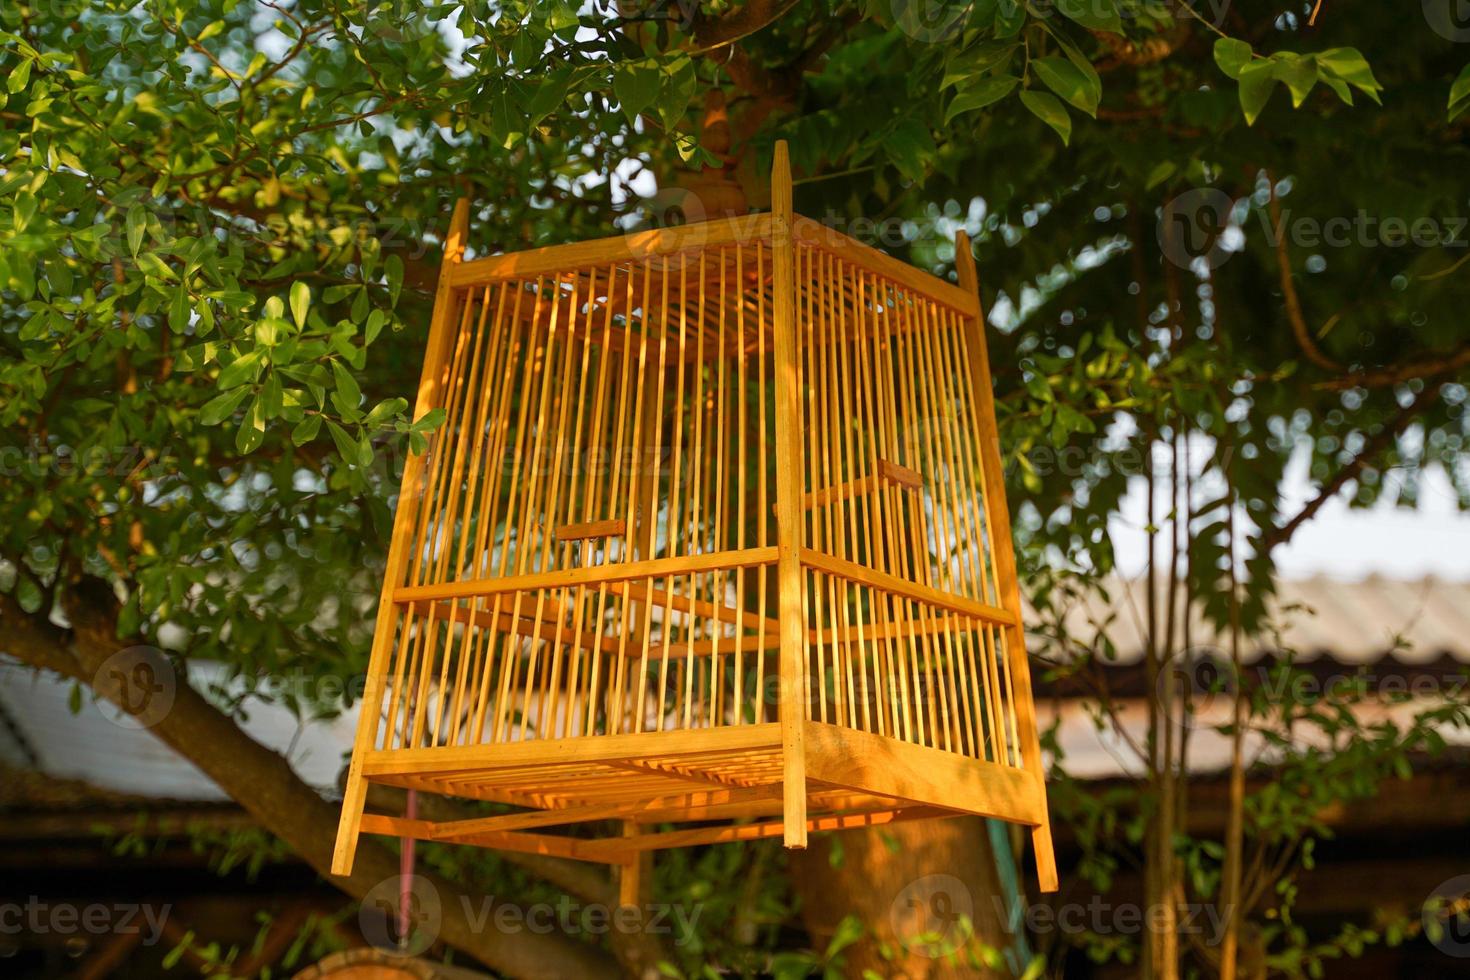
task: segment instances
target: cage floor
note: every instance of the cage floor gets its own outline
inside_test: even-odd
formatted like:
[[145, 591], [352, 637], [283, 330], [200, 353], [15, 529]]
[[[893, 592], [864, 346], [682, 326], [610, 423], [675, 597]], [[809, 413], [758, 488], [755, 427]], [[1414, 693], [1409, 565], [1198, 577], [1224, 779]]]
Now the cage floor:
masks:
[[[437, 822], [364, 814], [363, 831], [534, 852], [593, 861], [625, 863], [644, 850], [781, 836], [783, 760], [780, 724], [770, 723], [676, 732], [656, 732], [433, 749], [378, 751], [366, 758], [362, 774], [369, 782], [530, 808], [528, 812]], [[975, 813], [1035, 824], [1042, 814], [1039, 783], [1025, 771], [836, 726], [809, 722], [803, 728], [809, 831], [836, 830]], [[528, 831], [600, 820], [623, 820], [625, 836], [590, 838]], [[684, 829], [650, 831], [653, 824], [701, 824]]]

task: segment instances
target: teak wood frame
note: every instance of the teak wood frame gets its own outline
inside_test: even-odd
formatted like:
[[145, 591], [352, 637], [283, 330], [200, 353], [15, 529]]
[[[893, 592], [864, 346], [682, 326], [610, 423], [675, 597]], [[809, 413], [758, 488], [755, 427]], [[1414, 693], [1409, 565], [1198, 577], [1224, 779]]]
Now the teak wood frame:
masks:
[[[360, 832], [464, 843], [621, 865], [624, 901], [636, 901], [640, 855], [662, 848], [780, 836], [788, 847], [805, 847], [809, 832], [975, 813], [1029, 826], [1042, 890], [1057, 883], [976, 273], [968, 237], [956, 236], [957, 286], [926, 274], [794, 213], [785, 143], [772, 164], [772, 212], [465, 261], [468, 202], [456, 205], [446, 244], [414, 417], [442, 407], [450, 415], [427, 452], [406, 461], [332, 868], [348, 875]], [[438, 823], [363, 812], [370, 781], [519, 806], [526, 811]], [[625, 474], [576, 464], [608, 442], [646, 461]], [[601, 838], [544, 833], [545, 828], [621, 820], [622, 834]], [[766, 711], [767, 651], [775, 653], [776, 712]]]

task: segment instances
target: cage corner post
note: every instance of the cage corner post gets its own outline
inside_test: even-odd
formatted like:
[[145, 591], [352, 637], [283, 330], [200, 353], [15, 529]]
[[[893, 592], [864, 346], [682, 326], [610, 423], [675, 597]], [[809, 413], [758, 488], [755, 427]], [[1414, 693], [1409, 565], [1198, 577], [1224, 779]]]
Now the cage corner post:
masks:
[[771, 175], [772, 199], [772, 279], [775, 373], [776, 508], [777, 512], [779, 643], [778, 687], [783, 771], [783, 835], [785, 847], [801, 849], [807, 846], [807, 799], [805, 741], [805, 626], [803, 622], [801, 548], [802, 441], [796, 329], [795, 264], [792, 230], [793, 219], [792, 186], [788, 147], [784, 140], [776, 143]]
[[978, 275], [968, 235], [961, 229], [955, 237], [955, 263], [959, 286], [976, 298], [976, 315], [967, 322], [970, 370], [980, 428], [981, 463], [986, 489], [984, 503], [993, 545], [999, 603], [1015, 620], [1005, 628], [1006, 650], [1017, 689], [1014, 702], [1023, 766], [1030, 777], [1033, 808], [1040, 821], [1030, 829], [1040, 891], [1049, 893], [1057, 891], [1059, 882], [1047, 804], [1044, 765], [1041, 755], [1029, 665], [1025, 647], [1023, 612], [1004, 479], [987, 346], [984, 330], [985, 316], [979, 290]]
[[[394, 605], [394, 590], [400, 585], [419, 499], [425, 454], [410, 452], [406, 459], [390, 542], [355, 738], [344, 789], [340, 819], [330, 872], [338, 877], [351, 875], [365, 808], [367, 787], [363, 772], [364, 757], [375, 746], [388, 665], [398, 618]], [[470, 201], [464, 197], [457, 200], [448, 230], [429, 329], [427, 352], [416, 399], [414, 419], [418, 420], [441, 402], [446, 355], [452, 336], [454, 297], [451, 269], [463, 260], [467, 237]]]

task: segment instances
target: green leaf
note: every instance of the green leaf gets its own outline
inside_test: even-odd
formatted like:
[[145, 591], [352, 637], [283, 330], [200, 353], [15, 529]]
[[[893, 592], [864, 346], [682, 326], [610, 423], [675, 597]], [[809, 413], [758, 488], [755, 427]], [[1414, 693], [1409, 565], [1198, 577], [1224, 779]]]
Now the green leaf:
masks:
[[1353, 47], [1340, 47], [1321, 52], [1314, 56], [1317, 64], [1323, 69], [1330, 72], [1366, 94], [1377, 104], [1382, 104], [1379, 95], [1383, 88], [1373, 74], [1371, 68], [1359, 50]]
[[190, 298], [187, 288], [181, 283], [175, 292], [170, 307], [168, 315], [168, 322], [170, 329], [177, 333], [183, 333], [189, 325], [191, 314], [191, 307]]
[[1447, 105], [1448, 112], [1447, 121], [1452, 122], [1470, 109], [1470, 65], [1466, 65], [1451, 87]]
[[979, 45], [970, 51], [955, 57], [947, 66], [940, 85], [941, 90], [978, 78], [1010, 58], [1017, 48], [1014, 43], [989, 42]]
[[891, 160], [905, 178], [917, 182], [924, 178], [928, 164], [932, 160], [936, 150], [932, 137], [927, 126], [917, 119], [905, 118], [896, 125], [884, 139], [883, 145]]
[[657, 101], [659, 115], [667, 129], [674, 130], [686, 112], [698, 81], [692, 60], [684, 55], [664, 66], [660, 95]]
[[331, 365], [334, 378], [335, 389], [334, 396], [341, 396], [337, 406], [345, 412], [349, 408], [356, 412], [361, 400], [361, 393], [359, 385], [353, 377], [343, 366], [340, 361], [333, 360]]
[[404, 274], [404, 265], [401, 257], [396, 254], [392, 254], [387, 257], [384, 264], [384, 271], [388, 282], [391, 305], [396, 307], [402, 289]]
[[1027, 17], [1025, 6], [1016, 0], [998, 0], [996, 7], [994, 21], [996, 39], [1005, 39], [1015, 37], [1026, 23]]
[[1252, 125], [1266, 104], [1275, 85], [1274, 66], [1270, 61], [1254, 61], [1241, 70], [1239, 81], [1239, 96], [1242, 109], [1248, 125]]
[[1070, 118], [1063, 104], [1055, 97], [1046, 93], [1027, 90], [1021, 93], [1020, 99], [1027, 109], [1058, 133], [1064, 144], [1069, 144], [1071, 129]]
[[136, 258], [146, 227], [147, 211], [140, 205], [133, 205], [127, 212], [125, 223], [126, 237], [130, 253]]
[[211, 426], [216, 425], [232, 415], [238, 406], [250, 392], [249, 387], [240, 387], [215, 397], [205, 404], [200, 410], [199, 420], [202, 425]]
[[243, 455], [251, 453], [263, 443], [265, 428], [265, 420], [262, 400], [258, 395], [252, 402], [241, 425], [237, 430], [235, 443], [237, 451]]
[[614, 94], [630, 122], [636, 121], [637, 117], [657, 99], [661, 85], [661, 74], [655, 64], [649, 61], [619, 64], [614, 72], [613, 85]]
[[945, 113], [944, 121], [947, 126], [955, 116], [995, 103], [1010, 93], [1019, 83], [1020, 79], [1009, 76], [1002, 76], [985, 79], [976, 85], [961, 92], [952, 100]]
[[37, 212], [38, 204], [36, 197], [29, 191], [21, 191], [16, 196], [13, 208], [13, 221], [14, 231], [18, 234], [24, 231]]
[[1177, 166], [1173, 161], [1165, 160], [1155, 165], [1150, 171], [1145, 182], [1146, 189], [1152, 189], [1170, 177], [1176, 172]]
[[1213, 50], [1214, 59], [1219, 68], [1230, 78], [1239, 79], [1242, 69], [1251, 62], [1253, 55], [1251, 45], [1244, 41], [1229, 37], [1216, 40]]
[[1031, 66], [1044, 84], [1068, 103], [1095, 118], [1101, 94], [1100, 81], [1085, 74], [1067, 58], [1049, 56], [1032, 60]]
[[341, 426], [329, 420], [327, 426], [332, 439], [335, 444], [339, 454], [345, 462], [353, 463], [359, 458], [359, 445]]
[[236, 358], [221, 370], [218, 380], [218, 387], [222, 389], [230, 389], [245, 383], [254, 381], [264, 361], [264, 349], [256, 348]]
[[1300, 107], [1318, 80], [1318, 71], [1317, 64], [1313, 58], [1300, 56], [1290, 52], [1279, 52], [1269, 59], [1273, 67], [1273, 76], [1287, 86], [1292, 98], [1293, 108]]
[[1470, 64], [1467, 64], [1450, 88], [1448, 106], [1452, 108], [1470, 98]]
[[137, 256], [137, 264], [140, 270], [146, 274], [158, 278], [170, 280], [176, 278], [172, 269], [166, 264], [154, 252], [145, 252]]
[[292, 313], [298, 329], [304, 328], [310, 304], [310, 289], [304, 281], [298, 280], [292, 284], [290, 291], [290, 304]]
[[293, 444], [299, 446], [312, 441], [317, 437], [322, 423], [322, 416], [318, 414], [308, 414], [292, 430], [291, 437]]
[[280, 373], [276, 371], [272, 371], [267, 374], [260, 396], [261, 414], [267, 420], [275, 418], [281, 414], [283, 407], [283, 391]]
[[10, 72], [6, 82], [7, 91], [12, 94], [18, 93], [25, 89], [31, 72], [32, 60], [28, 58], [23, 58], [17, 67]]
[[366, 344], [372, 344], [378, 336], [388, 320], [388, 316], [379, 309], [375, 309], [370, 313], [365, 325], [364, 336]]
[[1336, 94], [1343, 103], [1350, 106], [1355, 105], [1351, 87], [1344, 81], [1328, 72], [1319, 73], [1319, 80]]
[[865, 928], [860, 918], [850, 913], [840, 921], [828, 945], [823, 958], [829, 962], [844, 949], [860, 940], [865, 932]]
[[409, 405], [405, 398], [391, 398], [379, 402], [368, 414], [363, 423], [368, 426], [373, 426], [381, 424], [390, 418], [405, 411]]
[[274, 347], [289, 330], [288, 323], [278, 317], [266, 316], [256, 322], [252, 330], [253, 336], [257, 343], [265, 347]]

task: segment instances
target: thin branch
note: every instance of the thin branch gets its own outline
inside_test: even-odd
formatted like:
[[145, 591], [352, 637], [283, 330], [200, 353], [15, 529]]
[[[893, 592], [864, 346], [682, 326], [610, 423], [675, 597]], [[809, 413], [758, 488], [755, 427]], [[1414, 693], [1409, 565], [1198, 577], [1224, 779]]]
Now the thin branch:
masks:
[[755, 33], [779, 19], [796, 6], [797, 0], [787, 0], [779, 5], [771, 0], [753, 0], [737, 10], [723, 17], [711, 20], [701, 16], [695, 22], [693, 34], [697, 47], [689, 52], [691, 55], [706, 54], [735, 43]]
[[1263, 536], [1262, 547], [1266, 552], [1288, 541], [1298, 528], [1310, 520], [1325, 503], [1336, 495], [1347, 483], [1355, 478], [1417, 418], [1421, 411], [1439, 392], [1443, 383], [1427, 385], [1408, 405], [1402, 407], [1390, 423], [1382, 428], [1349, 463], [1342, 467], [1321, 489], [1315, 498], [1308, 503], [1292, 518]]
[[1335, 373], [1343, 372], [1343, 366], [1323, 353], [1316, 344], [1305, 322], [1299, 297], [1294, 284], [1279, 198], [1275, 192], [1275, 182], [1268, 171], [1266, 177], [1269, 189], [1269, 207], [1275, 240], [1275, 248], [1284, 304], [1294, 337], [1308, 360], [1328, 371]]

